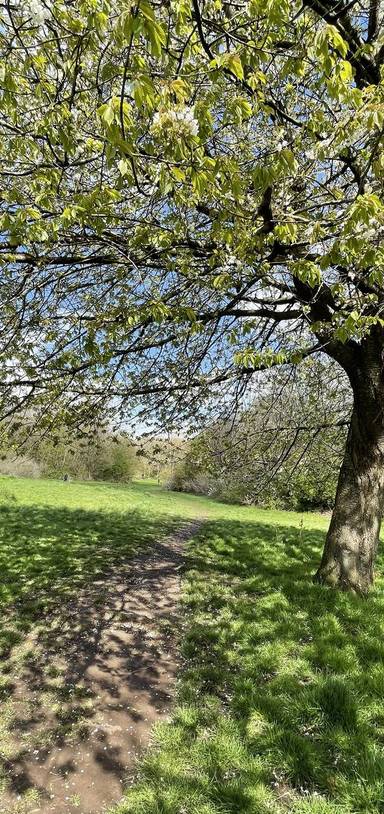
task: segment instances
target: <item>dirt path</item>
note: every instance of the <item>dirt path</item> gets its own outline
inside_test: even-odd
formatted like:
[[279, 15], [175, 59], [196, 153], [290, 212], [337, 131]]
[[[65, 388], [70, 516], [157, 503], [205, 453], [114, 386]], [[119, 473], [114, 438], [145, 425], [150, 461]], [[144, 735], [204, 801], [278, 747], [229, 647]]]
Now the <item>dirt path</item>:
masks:
[[100, 814], [121, 797], [123, 788], [133, 781], [136, 757], [149, 742], [152, 724], [168, 714], [178, 665], [177, 632], [183, 544], [201, 525], [196, 522], [184, 525], [177, 534], [141, 553], [108, 576], [95, 582], [49, 620], [45, 630], [40, 629], [28, 643], [28, 653], [14, 688], [12, 703], [15, 714], [12, 719], [13, 743], [9, 760], [4, 760], [9, 789], [0, 796], [0, 812], [26, 812], [36, 814]]

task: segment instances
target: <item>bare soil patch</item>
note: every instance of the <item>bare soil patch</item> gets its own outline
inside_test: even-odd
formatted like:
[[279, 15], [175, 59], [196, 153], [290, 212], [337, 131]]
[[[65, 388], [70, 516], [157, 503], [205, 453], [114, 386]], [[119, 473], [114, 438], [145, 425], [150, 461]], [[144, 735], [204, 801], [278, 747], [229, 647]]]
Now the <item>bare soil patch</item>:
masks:
[[133, 782], [137, 757], [149, 743], [152, 725], [169, 713], [179, 664], [178, 645], [180, 617], [179, 595], [184, 542], [198, 530], [199, 522], [184, 524], [179, 532], [139, 554], [111, 573], [95, 581], [54, 613], [28, 636], [14, 657], [15, 670], [10, 671], [9, 723], [5, 748], [1, 754], [7, 780], [0, 796], [0, 812], [10, 814], [100, 814], [121, 798], [124, 787]]

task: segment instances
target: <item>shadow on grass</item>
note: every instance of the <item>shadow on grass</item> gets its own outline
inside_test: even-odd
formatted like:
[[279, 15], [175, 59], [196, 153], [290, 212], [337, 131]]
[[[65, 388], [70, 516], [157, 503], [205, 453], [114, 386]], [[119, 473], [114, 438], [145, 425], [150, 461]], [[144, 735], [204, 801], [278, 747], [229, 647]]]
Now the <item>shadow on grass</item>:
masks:
[[171, 723], [158, 729], [158, 747], [144, 762], [141, 783], [130, 793], [118, 810], [123, 814], [158, 814], [264, 814], [289, 810], [313, 814], [382, 813], [384, 809], [384, 595], [379, 563], [378, 583], [367, 600], [312, 584], [311, 578], [319, 559], [324, 537], [322, 533], [272, 525], [226, 521], [208, 523], [192, 545], [186, 600], [189, 618], [184, 643], [184, 654], [187, 660], [180, 691], [180, 704]]
[[0, 549], [0, 606], [14, 605], [20, 607], [20, 614], [28, 620], [28, 609], [33, 613], [56, 603], [62, 597], [71, 595], [76, 592], [76, 587], [88, 581], [150, 542], [159, 538], [177, 524], [177, 520], [131, 511], [119, 514], [105, 511], [72, 510], [67, 508], [3, 506], [0, 509], [1, 536]]
[[[132, 697], [141, 690], [145, 693], [147, 716], [168, 706], [170, 696], [164, 691], [162, 674], [168, 668], [161, 651], [164, 643], [160, 634], [153, 640], [146, 638], [146, 628], [156, 616], [157, 623], [172, 620], [175, 599], [166, 592], [169, 576], [179, 564], [178, 555], [161, 543], [162, 538], [180, 525], [180, 520], [133, 511], [123, 513], [101, 512], [48, 507], [22, 507], [12, 504], [0, 508], [1, 535], [0, 556], [2, 621], [0, 628], [0, 732], [0, 783], [6, 794], [21, 795], [36, 790], [42, 800], [49, 800], [47, 768], [52, 748], [59, 749], [65, 759], [65, 748], [89, 738], [94, 718], [107, 704], [109, 716], [119, 715], [122, 707], [129, 709], [127, 725], [138, 728], [137, 745], [133, 732], [129, 743], [139, 746], [142, 711], [133, 709]], [[121, 782], [126, 773], [124, 749], [112, 744], [107, 731], [100, 727], [87, 748], [100, 766], [100, 771], [115, 776]], [[77, 771], [68, 752], [67, 763], [57, 760], [53, 771], [66, 777]], [[156, 567], [144, 552], [152, 543], [162, 567]], [[135, 586], [134, 602], [130, 595], [130, 584]]]

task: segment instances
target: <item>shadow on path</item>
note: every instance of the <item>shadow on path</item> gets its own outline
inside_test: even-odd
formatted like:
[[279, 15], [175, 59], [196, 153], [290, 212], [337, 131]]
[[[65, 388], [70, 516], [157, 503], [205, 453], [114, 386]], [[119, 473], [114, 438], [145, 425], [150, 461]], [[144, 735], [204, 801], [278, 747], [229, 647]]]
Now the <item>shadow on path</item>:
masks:
[[[152, 723], [168, 713], [178, 664], [177, 649], [179, 614], [178, 605], [183, 542], [195, 532], [199, 523], [188, 523], [175, 533], [103, 574], [96, 571], [89, 552], [90, 583], [49, 611], [43, 624], [41, 619], [9, 654], [8, 663], [3, 663], [5, 694], [9, 708], [9, 757], [2, 749], [1, 762], [7, 790], [0, 796], [0, 812], [16, 812], [20, 795], [29, 802], [25, 810], [43, 814], [100, 814], [104, 808], [120, 798], [125, 784], [133, 775], [136, 755], [148, 744]], [[99, 551], [96, 545], [93, 552], [98, 556]]]

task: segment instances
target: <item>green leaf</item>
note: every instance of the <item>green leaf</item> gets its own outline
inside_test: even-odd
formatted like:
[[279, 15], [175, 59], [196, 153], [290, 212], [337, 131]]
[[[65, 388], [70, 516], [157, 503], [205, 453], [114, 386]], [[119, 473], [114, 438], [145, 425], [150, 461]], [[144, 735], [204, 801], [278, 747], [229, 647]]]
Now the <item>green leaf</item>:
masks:
[[113, 122], [115, 117], [115, 113], [113, 107], [112, 100], [110, 100], [109, 103], [101, 105], [98, 109], [98, 114], [102, 121], [109, 127]]
[[118, 163], [118, 168], [121, 175], [123, 176], [127, 175], [129, 170], [129, 166], [126, 160], [125, 159], [121, 159]]
[[291, 264], [291, 270], [293, 275], [302, 281], [309, 284], [312, 287], [319, 285], [321, 281], [321, 271], [318, 265], [311, 261], [301, 260], [300, 261], [296, 261]]
[[223, 290], [227, 288], [232, 282], [230, 274], [226, 272], [222, 272], [214, 278], [212, 283], [214, 288], [219, 290]]
[[242, 63], [239, 54], [230, 54], [226, 61], [227, 66], [232, 73], [240, 80], [244, 80], [244, 72]]
[[346, 82], [350, 81], [353, 77], [353, 73], [351, 63], [345, 60], [341, 60], [340, 65], [339, 74], [341, 79]]
[[335, 26], [329, 24], [326, 28], [329, 40], [332, 44], [339, 52], [344, 58], [348, 54], [348, 45], [339, 32]]

